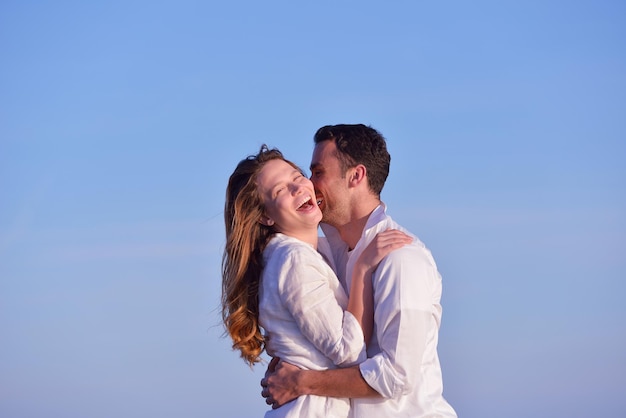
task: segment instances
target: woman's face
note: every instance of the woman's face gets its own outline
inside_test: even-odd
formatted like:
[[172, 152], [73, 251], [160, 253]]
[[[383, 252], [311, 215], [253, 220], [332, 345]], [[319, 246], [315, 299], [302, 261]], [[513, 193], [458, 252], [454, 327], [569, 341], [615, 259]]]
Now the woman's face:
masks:
[[257, 176], [257, 186], [266, 209], [266, 217], [262, 219], [262, 223], [274, 226], [277, 231], [300, 239], [306, 234], [310, 234], [312, 230], [316, 233], [322, 214], [315, 201], [315, 192], [311, 181], [298, 170], [285, 161], [280, 159], [267, 161]]

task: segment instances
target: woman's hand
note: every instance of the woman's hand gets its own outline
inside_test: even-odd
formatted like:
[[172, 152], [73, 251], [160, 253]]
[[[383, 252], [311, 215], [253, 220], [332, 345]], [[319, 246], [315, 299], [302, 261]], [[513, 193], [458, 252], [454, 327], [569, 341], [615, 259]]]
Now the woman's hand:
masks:
[[361, 254], [355, 267], [360, 266], [364, 272], [370, 272], [377, 267], [381, 260], [385, 257], [392, 251], [412, 242], [413, 238], [409, 235], [399, 230], [393, 229], [389, 229], [378, 233], [375, 237]]

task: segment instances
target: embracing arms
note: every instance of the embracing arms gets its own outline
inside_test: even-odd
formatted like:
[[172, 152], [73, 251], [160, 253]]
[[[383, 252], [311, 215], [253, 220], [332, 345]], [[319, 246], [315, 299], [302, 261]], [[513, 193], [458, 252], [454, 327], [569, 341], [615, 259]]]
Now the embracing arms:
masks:
[[358, 366], [353, 366], [348, 368], [319, 371], [301, 369], [289, 363], [281, 361], [274, 357], [261, 383], [263, 387], [262, 396], [266, 399], [266, 403], [274, 409], [302, 395], [313, 394], [320, 396], [360, 398], [369, 397], [380, 397], [379, 393], [372, 389], [362, 377]]
[[[301, 395], [312, 394], [323, 396], [356, 398], [363, 397], [380, 397], [379, 393], [370, 386], [363, 378], [358, 366], [324, 371], [302, 370], [290, 364], [273, 359], [261, 384], [263, 388], [262, 393], [268, 404], [275, 408]], [[388, 230], [379, 233], [363, 252], [357, 261], [353, 270], [348, 309], [357, 320], [362, 327], [366, 343], [370, 340], [373, 328], [374, 306], [372, 284], [372, 273], [380, 261], [392, 251], [413, 241], [411, 237], [397, 230]]]

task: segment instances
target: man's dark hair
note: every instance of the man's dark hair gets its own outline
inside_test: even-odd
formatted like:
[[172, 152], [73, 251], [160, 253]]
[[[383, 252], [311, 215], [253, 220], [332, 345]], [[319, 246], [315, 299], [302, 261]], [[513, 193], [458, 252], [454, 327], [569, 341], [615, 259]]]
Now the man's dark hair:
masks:
[[385, 138], [374, 128], [360, 124], [339, 124], [323, 126], [314, 135], [315, 144], [329, 140], [335, 141], [337, 152], [337, 157], [340, 162], [343, 176], [348, 169], [360, 164], [366, 166], [369, 187], [371, 191], [379, 197], [388, 175], [391, 157], [387, 150]]

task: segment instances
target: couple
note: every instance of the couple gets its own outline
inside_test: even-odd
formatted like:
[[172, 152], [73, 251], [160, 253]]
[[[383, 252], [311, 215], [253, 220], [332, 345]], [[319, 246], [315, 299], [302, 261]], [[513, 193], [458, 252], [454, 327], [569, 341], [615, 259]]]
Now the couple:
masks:
[[[265, 417], [392, 417], [399, 416], [452, 418], [457, 416], [442, 395], [442, 377], [436, 350], [441, 313], [441, 279], [431, 254], [417, 238], [408, 234], [388, 216], [379, 196], [388, 175], [390, 159], [383, 136], [373, 128], [362, 125], [337, 125], [321, 127], [315, 135], [310, 180], [278, 151], [263, 147], [259, 153], [241, 161], [229, 180], [225, 205], [226, 245], [223, 260], [222, 314], [226, 328], [243, 359], [251, 365], [259, 361], [263, 349], [280, 361], [273, 360], [262, 383], [263, 395], [272, 407]], [[321, 219], [325, 238], [318, 238], [317, 227]]]

